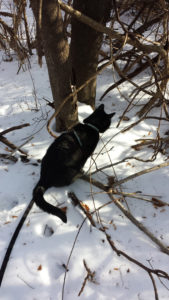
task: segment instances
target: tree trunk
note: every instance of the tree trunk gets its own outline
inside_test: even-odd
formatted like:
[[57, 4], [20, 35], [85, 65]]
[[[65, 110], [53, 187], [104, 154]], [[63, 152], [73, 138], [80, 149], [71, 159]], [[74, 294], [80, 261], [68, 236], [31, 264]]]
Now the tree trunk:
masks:
[[[47, 64], [49, 77], [55, 108], [57, 108], [64, 98], [71, 93], [71, 64], [69, 54], [69, 46], [65, 36], [64, 37], [63, 22], [62, 17], [60, 9], [56, 0], [31, 0], [31, 5], [36, 21], [37, 26], [39, 26], [39, 20], [41, 20], [40, 26], [41, 26], [40, 30], [44, 51]], [[76, 99], [72, 98], [64, 105], [61, 111], [56, 118], [56, 131], [62, 131], [66, 130], [76, 124], [78, 120], [77, 107]], [[41, 16], [39, 12], [40, 8], [40, 3], [42, 3], [42, 11]]]
[[[94, 30], [88, 26], [78, 21], [74, 18], [72, 18], [72, 24], [71, 47], [71, 54], [73, 69], [75, 77], [75, 83], [77, 88], [80, 86], [93, 75], [96, 73], [98, 62], [98, 56], [101, 45], [103, 34], [98, 32]], [[103, 24], [105, 24], [110, 16], [111, 4], [112, 0], [73, 0], [73, 8], [78, 10], [89, 17]], [[81, 90], [78, 94], [78, 101], [91, 105], [94, 109], [95, 105], [96, 89], [96, 79], [93, 79], [90, 84]]]

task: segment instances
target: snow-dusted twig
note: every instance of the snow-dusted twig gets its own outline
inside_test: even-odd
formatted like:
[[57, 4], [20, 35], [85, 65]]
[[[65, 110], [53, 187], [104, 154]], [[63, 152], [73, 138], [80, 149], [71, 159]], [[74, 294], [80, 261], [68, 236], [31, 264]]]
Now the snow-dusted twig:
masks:
[[[109, 244], [113, 250], [114, 251], [115, 251], [118, 256], [124, 256], [126, 259], [135, 264], [147, 272], [149, 275], [153, 284], [154, 291], [155, 295], [155, 299], [158, 300], [158, 295], [156, 286], [155, 281], [152, 275], [156, 275], [159, 279], [164, 278], [168, 280], [169, 280], [169, 274], [162, 270], [158, 269], [149, 268], [143, 264], [127, 254], [123, 251], [119, 250], [111, 239], [111, 236], [107, 234], [106, 230], [103, 226], [98, 229], [99, 230], [104, 233]], [[78, 230], [75, 238], [73, 244], [65, 269], [65, 274], [62, 289], [62, 300], [64, 300], [64, 292], [65, 288], [67, 271], [76, 243], [77, 239], [84, 224], [88, 217], [85, 217]], [[107, 187], [106, 187], [101, 183], [97, 181], [91, 180], [87, 175], [83, 175], [83, 179], [87, 181], [104, 190], [107, 190]], [[87, 275], [84, 280], [82, 286], [82, 287], [78, 295], [80, 296], [83, 291], [87, 281], [88, 277], [88, 275]], [[106, 205], [110, 204], [114, 202], [113, 200], [109, 201]], [[105, 205], [103, 205], [96, 209], [98, 210], [105, 206]], [[86, 270], [90, 270], [87, 266]], [[94, 210], [91, 214], [95, 213], [95, 211]], [[93, 272], [88, 272], [93, 274]], [[94, 283], [98, 283], [96, 282], [94, 281]]]
[[6, 134], [12, 131], [24, 128], [25, 127], [30, 126], [30, 124], [28, 123], [24, 123], [26, 124], [17, 125], [19, 126], [14, 126], [5, 130], [1, 132], [0, 133], [0, 141], [6, 145], [10, 148], [15, 151], [16, 150], [17, 150], [22, 153], [22, 154], [27, 155], [27, 153], [21, 149], [19, 148], [22, 146], [18, 147], [12, 143], [5, 137], [3, 136]]
[[[113, 196], [113, 188], [109, 188], [100, 182], [90, 178], [86, 175], [83, 175], [82, 178], [83, 179], [97, 187], [103, 190], [108, 192], [108, 195], [114, 203], [123, 213], [127, 218], [143, 232], [157, 245], [158, 245], [162, 252], [168, 255], [169, 255], [169, 249], [158, 239], [141, 223], [124, 207], [120, 201]], [[120, 184], [126, 181], [123, 180], [123, 182], [121, 181], [117, 182]], [[156, 169], [158, 169], [157, 167]], [[142, 175], [141, 173], [140, 175]], [[169, 166], [169, 163], [168, 164]]]
[[157, 269], [151, 269], [147, 267], [138, 261], [127, 254], [125, 252], [118, 249], [117, 248], [114, 243], [111, 239], [111, 237], [107, 234], [105, 230], [103, 228], [103, 230], [105, 233], [107, 240], [109, 244], [113, 250], [114, 251], [115, 251], [118, 256], [122, 256], [121, 255], [128, 259], [130, 261], [137, 265], [147, 272], [149, 275], [153, 284], [154, 291], [155, 295], [155, 300], [159, 300], [156, 286], [155, 281], [152, 274], [156, 275], [157, 277], [164, 278], [168, 280], [169, 280], [169, 274], [161, 270]]
[[109, 197], [113, 200], [114, 198], [114, 201], [115, 205], [119, 208], [128, 219], [135, 225], [145, 234], [160, 248], [162, 252], [168, 255], [169, 255], [169, 249], [157, 238], [153, 235], [154, 234], [140, 222], [126, 209], [125, 208], [119, 200], [115, 198], [114, 197], [111, 193], [108, 193]]
[[113, 189], [113, 194], [122, 195], [122, 196], [132, 198], [141, 200], [152, 203], [154, 205], [158, 207], [167, 206], [169, 206], [169, 203], [165, 202], [166, 201], [162, 201], [156, 198], [158, 197], [153, 195], [152, 194], [151, 199], [150, 199], [146, 197], [144, 197], [144, 195], [136, 193], [130, 193], [122, 192], [114, 190]]
[[131, 257], [123, 251], [118, 249], [115, 245], [115, 243], [111, 240], [111, 236], [106, 233], [105, 229], [103, 229], [103, 232], [105, 232], [106, 238], [112, 249], [116, 252], [118, 256], [122, 256], [121, 255], [128, 259], [130, 261], [134, 263], [149, 273], [155, 274], [156, 275], [160, 277], [161, 278], [167, 278], [165, 279], [169, 280], [169, 274], [164, 271], [159, 269], [155, 269], [149, 268], [138, 261], [132, 257]]
[[19, 160], [17, 158], [8, 154], [0, 153], [0, 158], [5, 159], [11, 160], [11, 161], [15, 163]]
[[83, 211], [90, 222], [92, 226], [96, 227], [95, 221], [93, 220], [92, 216], [88, 210], [87, 209], [88, 207], [83, 204], [82, 203], [73, 192], [69, 192], [68, 195], [68, 197], [72, 200], [74, 204], [79, 206], [82, 211]]
[[23, 124], [16, 126], [11, 127], [5, 130], [0, 132], [0, 136], [4, 135], [12, 131], [21, 129], [25, 127], [30, 126], [30, 124], [28, 123], [24, 123], [26, 124]]
[[22, 153], [22, 154], [27, 155], [27, 152], [22, 150], [22, 149], [19, 148], [8, 140], [6, 137], [2, 136], [0, 136], [0, 141], [6, 145], [13, 150], [17, 150]]
[[73, 243], [72, 248], [69, 255], [67, 262], [65, 266], [65, 271], [63, 283], [62, 290], [62, 300], [64, 300], [64, 294], [66, 279], [67, 272], [69, 263], [74, 249], [77, 239], [82, 228], [84, 224], [87, 219], [87, 217], [86, 217], [81, 224], [79, 228]]
[[151, 272], [148, 272], [149, 275], [153, 285], [155, 296], [155, 300], [159, 300], [158, 293], [155, 281]]
[[169, 166], [169, 162], [165, 162], [160, 164], [154, 166], [154, 167], [143, 170], [139, 172], [133, 174], [125, 178], [118, 181], [113, 184], [113, 188], [122, 184], [133, 179], [134, 179], [139, 176], [155, 171], [161, 168], [163, 168]]
[[19, 275], [16, 276], [30, 288], [33, 289], [35, 288], [32, 286], [27, 282]]
[[115, 166], [125, 162], [129, 160], [136, 160], [142, 162], [150, 162], [154, 161], [152, 159], [144, 160], [138, 157], [131, 156], [127, 156], [129, 157], [126, 157], [123, 159], [117, 162], [109, 164], [99, 168], [96, 168], [96, 170], [92, 172], [91, 171], [91, 175], [93, 175], [104, 170]]
[[[19, 146], [16, 146], [16, 149], [13, 150], [10, 155], [11, 155], [11, 156], [15, 154], [15, 152], [20, 150], [20, 148], [24, 146], [31, 141], [34, 137], [31, 137], [29, 138], [23, 143]], [[24, 151], [26, 156], [27, 156], [26, 152]]]
[[88, 267], [86, 262], [84, 258], [83, 261], [83, 263], [85, 268], [87, 272], [87, 274], [84, 280], [81, 288], [79, 293], [78, 294], [79, 297], [82, 293], [88, 280], [96, 284], [97, 284], [97, 283], [94, 277], [95, 277], [96, 272], [94, 271], [92, 272], [89, 267]]

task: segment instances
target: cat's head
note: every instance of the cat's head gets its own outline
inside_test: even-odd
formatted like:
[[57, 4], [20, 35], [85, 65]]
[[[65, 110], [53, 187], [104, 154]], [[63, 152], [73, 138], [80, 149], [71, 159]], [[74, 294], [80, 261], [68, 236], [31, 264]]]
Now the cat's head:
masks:
[[111, 123], [111, 119], [115, 114], [115, 112], [108, 114], [104, 111], [104, 104], [102, 104], [97, 108], [95, 110], [90, 116], [83, 120], [84, 123], [92, 124], [93, 125], [102, 133], [106, 131], [109, 127]]

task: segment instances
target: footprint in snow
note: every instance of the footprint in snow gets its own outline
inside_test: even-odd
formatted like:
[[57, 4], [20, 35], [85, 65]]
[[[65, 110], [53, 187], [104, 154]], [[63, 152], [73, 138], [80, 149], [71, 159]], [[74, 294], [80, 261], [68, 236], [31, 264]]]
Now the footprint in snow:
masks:
[[44, 235], [45, 237], [49, 237], [53, 235], [54, 233], [54, 229], [50, 226], [47, 224], [46, 223], [44, 231]]

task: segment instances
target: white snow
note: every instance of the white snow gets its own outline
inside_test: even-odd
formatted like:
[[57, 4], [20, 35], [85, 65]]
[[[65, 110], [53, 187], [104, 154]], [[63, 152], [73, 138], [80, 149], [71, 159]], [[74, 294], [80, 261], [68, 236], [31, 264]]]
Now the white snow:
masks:
[[[111, 248], [104, 233], [99, 230], [99, 224], [94, 229], [87, 220], [83, 223], [85, 217], [78, 207], [74, 207], [66, 194], [71, 191], [93, 211], [95, 206], [99, 207], [110, 200], [106, 194], [82, 180], [79, 179], [70, 186], [62, 188], [52, 188], [44, 196], [55, 204], [60, 204], [67, 207], [68, 224], [63, 224], [59, 219], [43, 212], [34, 205], [17, 239], [8, 264], [0, 290], [0, 300], [49, 300], [55, 299], [73, 300], [77, 299], [98, 300], [148, 300], [155, 299], [153, 285], [148, 273], [122, 256], [118, 256]], [[32, 190], [39, 178], [40, 164], [34, 166], [30, 164], [43, 157], [47, 148], [54, 139], [47, 133], [46, 124], [53, 111], [47, 104], [44, 98], [52, 101], [52, 99], [45, 61], [41, 69], [38, 67], [36, 54], [31, 59], [31, 70], [26, 65], [17, 76], [18, 64], [15, 56], [13, 62], [4, 62], [0, 51], [0, 131], [25, 123], [30, 123], [29, 127], [13, 131], [5, 135], [10, 141], [19, 146], [31, 138], [22, 148], [29, 153], [30, 163], [24, 163], [20, 161], [13, 163], [7, 160], [0, 160], [0, 264], [1, 264], [11, 237], [22, 215], [32, 196]], [[98, 168], [117, 162], [128, 156], [136, 156], [146, 160], [151, 157], [152, 149], [146, 148], [138, 152], [131, 148], [137, 138], [155, 138], [157, 122], [152, 120], [146, 120], [126, 133], [119, 132], [125, 127], [137, 120], [134, 108], [126, 115], [131, 119], [127, 122], [122, 122], [118, 129], [116, 126], [127, 104], [124, 99], [120, 98], [118, 90], [108, 94], [103, 101], [108, 112], [117, 111], [110, 128], [103, 136], [94, 154]], [[113, 203], [101, 209], [99, 213], [102, 222], [116, 247], [149, 268], [160, 269], [169, 273], [169, 257], [165, 254], [120, 211]], [[160, 240], [169, 248], [169, 210], [167, 206], [156, 208], [150, 203], [137, 199], [127, 198], [127, 202], [132, 214], [142, 223]], [[130, 193], [140, 191], [140, 195], [151, 195], [143, 197], [150, 199], [154, 197], [169, 203], [169, 166], [139, 177], [121, 185], [121, 191]], [[118, 180], [144, 169], [149, 168], [165, 161], [166, 156], [159, 154], [154, 162], [144, 163], [134, 160], [130, 160], [96, 174], [94, 178], [106, 185], [107, 181], [106, 174], [112, 176], [116, 175]], [[112, 71], [110, 67], [98, 77], [97, 100], [112, 81]], [[169, 299], [169, 282], [164, 279], [159, 279], [154, 275], [159, 297], [159, 299]], [[91, 271], [95, 273], [95, 283], [87, 281], [82, 294], [78, 296], [87, 273], [83, 263], [84, 258]], [[79, 118], [81, 122], [92, 110], [85, 105], [79, 104]], [[129, 94], [130, 85], [126, 83], [119, 88], [125, 95]], [[10, 153], [4, 144], [0, 142], [0, 153]], [[62, 293], [65, 271], [68, 260], [69, 261], [63, 295]], [[162, 121], [161, 127], [163, 134], [167, 129], [168, 123]], [[93, 162], [90, 158], [85, 167], [86, 172]], [[35, 91], [39, 110], [36, 112]], [[19, 152], [15, 152], [15, 156], [19, 157]], [[106, 143], [106, 149], [102, 146]], [[95, 214], [93, 219], [97, 221]], [[31, 77], [34, 83], [34, 89]]]

